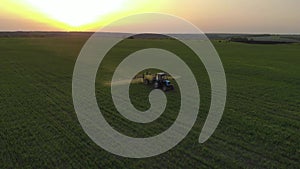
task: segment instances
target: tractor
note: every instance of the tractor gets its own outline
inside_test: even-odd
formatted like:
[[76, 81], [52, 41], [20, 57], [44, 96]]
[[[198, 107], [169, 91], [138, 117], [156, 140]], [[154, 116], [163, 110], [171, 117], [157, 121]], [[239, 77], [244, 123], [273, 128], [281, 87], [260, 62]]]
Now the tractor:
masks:
[[146, 85], [153, 85], [153, 88], [156, 89], [162, 89], [163, 91], [174, 90], [174, 88], [170, 81], [168, 80], [167, 75], [167, 74], [163, 72], [154, 74], [152, 74], [148, 72], [147, 72], [143, 74], [143, 83]]

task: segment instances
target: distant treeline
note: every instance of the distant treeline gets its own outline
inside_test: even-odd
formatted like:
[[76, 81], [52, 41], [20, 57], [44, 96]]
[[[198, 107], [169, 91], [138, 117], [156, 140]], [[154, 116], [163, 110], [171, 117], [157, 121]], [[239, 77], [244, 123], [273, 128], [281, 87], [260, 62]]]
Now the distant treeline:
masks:
[[[231, 40], [229, 41], [234, 42], [246, 43], [253, 44], [283, 44], [296, 43], [296, 41], [283, 39], [271, 40], [267, 38], [265, 39], [257, 39], [249, 37], [233, 37], [229, 39]], [[262, 37], [264, 36], [259, 36]]]
[[[180, 37], [182, 39], [189, 39], [206, 40], [207, 36], [210, 40], [217, 40], [221, 41], [223, 40], [231, 42], [237, 42], [253, 44], [272, 44], [295, 43], [300, 43], [300, 35], [282, 35], [260, 34], [242, 34], [210, 33], [205, 34], [206, 36], [199, 34], [171, 34], [167, 35], [161, 34], [150, 34], [152, 33], [138, 34], [136, 35], [128, 33], [123, 33], [101, 32], [97, 32], [98, 36], [103, 37], [113, 37], [124, 38], [129, 36], [128, 40], [129, 39], [174, 39], [171, 35], [176, 35], [176, 37]], [[17, 32], [0, 32], [0, 38], [7, 37], [5, 38], [16, 37], [85, 37], [87, 38], [96, 32], [45, 32], [39, 31], [31, 32], [19, 31]]]

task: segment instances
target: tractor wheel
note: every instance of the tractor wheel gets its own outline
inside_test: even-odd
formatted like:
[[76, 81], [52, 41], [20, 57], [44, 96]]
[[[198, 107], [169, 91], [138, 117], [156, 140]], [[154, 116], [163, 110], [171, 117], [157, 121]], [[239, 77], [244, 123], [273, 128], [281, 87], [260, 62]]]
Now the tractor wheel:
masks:
[[162, 88], [162, 89], [165, 93], [167, 90], [167, 86], [164, 85]]
[[149, 80], [145, 79], [144, 80], [144, 84], [147, 85], [149, 84]]
[[154, 87], [155, 89], [159, 88], [159, 83], [157, 82], [154, 83]]

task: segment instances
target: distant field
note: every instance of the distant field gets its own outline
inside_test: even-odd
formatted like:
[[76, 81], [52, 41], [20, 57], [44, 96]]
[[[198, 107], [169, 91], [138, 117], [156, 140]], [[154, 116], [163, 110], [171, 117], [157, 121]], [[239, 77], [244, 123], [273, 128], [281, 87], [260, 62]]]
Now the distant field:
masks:
[[[81, 48], [89, 36], [78, 36], [48, 37], [20, 37], [0, 38], [0, 164], [0, 168], [171, 168], [298, 168], [300, 164], [300, 91], [300, 43], [272, 45], [247, 44], [224, 41], [212, 41], [223, 63], [227, 78], [228, 92], [226, 107], [222, 120], [212, 137], [203, 144], [198, 144], [198, 138], [209, 108], [210, 100], [210, 85], [207, 74], [202, 64], [193, 53], [186, 52], [183, 46], [171, 40], [161, 40], [131, 39], [117, 45], [114, 50], [108, 54], [99, 70], [96, 85], [97, 98], [107, 120], [115, 129], [130, 136], [142, 137], [155, 135], [168, 128], [176, 118], [180, 96], [178, 89], [167, 93], [168, 103], [166, 111], [160, 118], [151, 123], [142, 125], [131, 122], [122, 117], [115, 109], [110, 97], [110, 88], [106, 82], [110, 80], [115, 67], [123, 58], [124, 54], [140, 49], [141, 45], [149, 47], [161, 47], [172, 51], [177, 54], [189, 65], [193, 72], [200, 75], [197, 80], [200, 85], [201, 101], [201, 106], [196, 124], [186, 138], [172, 150], [155, 157], [143, 159], [129, 159], [110, 154], [93, 143], [80, 126], [73, 107], [72, 98], [72, 75], [75, 62]], [[151, 89], [141, 84], [132, 84], [130, 90], [132, 102], [139, 110], [146, 110], [149, 106], [147, 97]]]

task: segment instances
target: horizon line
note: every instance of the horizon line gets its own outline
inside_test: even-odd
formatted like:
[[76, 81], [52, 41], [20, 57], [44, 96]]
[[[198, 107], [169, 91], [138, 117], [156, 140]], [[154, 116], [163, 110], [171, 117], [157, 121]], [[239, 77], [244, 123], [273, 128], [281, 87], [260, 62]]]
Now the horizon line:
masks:
[[[24, 30], [26, 31], [18, 30], [0, 30], [0, 33], [98, 33], [96, 32], [98, 31], [46, 31], [34, 30], [30, 31]], [[262, 32], [257, 32], [259, 33], [253, 32], [202, 32], [205, 34], [224, 34], [235, 35], [239, 34], [248, 35], [300, 35], [300, 33], [276, 33], [268, 32], [270, 33]], [[105, 33], [128, 34], [132, 34], [134, 33], [122, 32], [108, 32], [102, 31], [104, 32], [98, 32], [99, 33]], [[188, 34], [192, 35], [197, 33], [160, 33], [163, 34]], [[148, 33], [151, 34], [156, 34], [154, 33]]]

